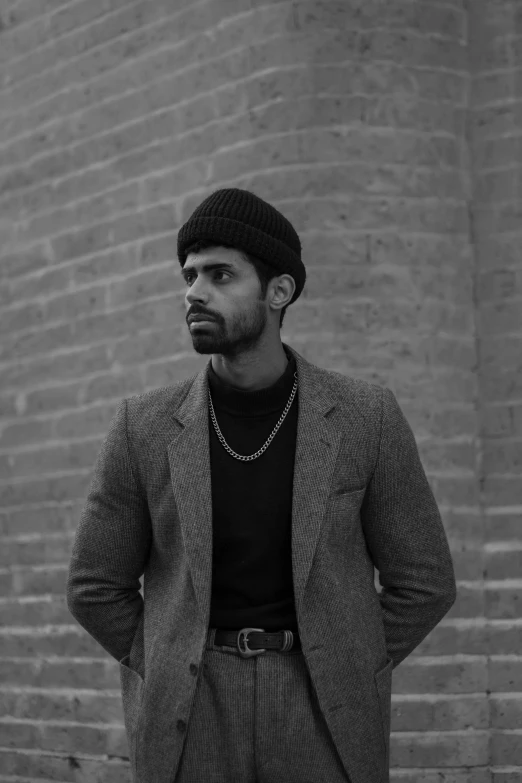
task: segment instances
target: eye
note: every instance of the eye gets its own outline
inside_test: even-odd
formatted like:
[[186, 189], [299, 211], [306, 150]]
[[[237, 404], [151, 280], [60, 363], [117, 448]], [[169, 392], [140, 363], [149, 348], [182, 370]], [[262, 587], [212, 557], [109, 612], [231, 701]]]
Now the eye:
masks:
[[[193, 279], [194, 275], [193, 273], [188, 273], [184, 276], [185, 282], [186, 284], [191, 285], [191, 280]], [[215, 270], [213, 273], [214, 277], [216, 275], [223, 275], [230, 276], [226, 271], [222, 270]]]

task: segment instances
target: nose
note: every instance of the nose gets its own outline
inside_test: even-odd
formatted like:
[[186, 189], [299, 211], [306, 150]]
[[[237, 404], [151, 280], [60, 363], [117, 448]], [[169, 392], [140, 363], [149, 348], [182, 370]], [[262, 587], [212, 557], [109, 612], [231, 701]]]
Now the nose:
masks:
[[190, 288], [186, 291], [185, 298], [186, 302], [190, 305], [196, 302], [204, 303], [208, 301], [208, 295], [204, 289], [204, 285], [195, 281]]

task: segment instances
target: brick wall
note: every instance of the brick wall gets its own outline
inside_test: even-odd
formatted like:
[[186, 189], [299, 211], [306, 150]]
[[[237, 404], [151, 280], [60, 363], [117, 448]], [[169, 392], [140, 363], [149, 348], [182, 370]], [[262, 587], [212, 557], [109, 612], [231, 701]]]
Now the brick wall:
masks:
[[302, 239], [309, 281], [301, 297], [287, 312], [282, 337], [315, 364], [391, 386], [411, 424], [450, 539], [459, 585], [458, 599], [448, 616], [394, 673], [391, 760], [394, 783], [512, 783], [522, 779], [521, 614], [519, 601], [522, 407], [519, 365], [521, 268], [519, 245], [520, 109], [521, 6], [506, 0], [421, 0], [267, 1], [194, 0], [4, 0], [0, 8], [0, 590], [0, 783], [60, 781], [118, 783], [130, 781], [117, 664], [74, 622], [65, 605], [64, 588], [73, 536], [89, 485], [92, 465], [120, 398], [176, 382], [204, 366], [207, 359], [194, 353], [184, 318], [183, 290], [177, 281], [176, 233], [193, 209], [211, 191], [227, 184], [252, 189], [290, 217]]
[[475, 290], [478, 355], [480, 438], [478, 451], [482, 506], [484, 514], [482, 528], [484, 581], [468, 585], [476, 594], [473, 632], [476, 637], [477, 651], [487, 667], [489, 700], [490, 760], [496, 770], [495, 781], [509, 782], [522, 779], [522, 606], [521, 598], [522, 538], [521, 518], [522, 512], [522, 263], [521, 184], [522, 4], [515, 2], [486, 2], [479, 0], [470, 18], [471, 108], [469, 125], [473, 198], [472, 236], [475, 248], [476, 267]]

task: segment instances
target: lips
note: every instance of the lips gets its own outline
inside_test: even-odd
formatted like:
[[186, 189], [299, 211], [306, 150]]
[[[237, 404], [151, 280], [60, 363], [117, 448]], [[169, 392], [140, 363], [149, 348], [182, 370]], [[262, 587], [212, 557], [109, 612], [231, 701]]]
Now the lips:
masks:
[[189, 317], [189, 323], [197, 322], [210, 321], [214, 321], [215, 319], [205, 315], [194, 315]]

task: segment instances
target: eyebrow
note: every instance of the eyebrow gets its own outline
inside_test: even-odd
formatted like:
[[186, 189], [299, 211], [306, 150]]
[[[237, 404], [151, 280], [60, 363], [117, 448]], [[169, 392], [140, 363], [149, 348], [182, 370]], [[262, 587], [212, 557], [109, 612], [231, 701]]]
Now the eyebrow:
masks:
[[[231, 264], [226, 262], [215, 262], [211, 263], [204, 264], [201, 271], [208, 272], [217, 269], [227, 269], [235, 271], [235, 267]], [[186, 266], [182, 268], [181, 274], [185, 279], [188, 274], [194, 273], [198, 270], [193, 266]]]

